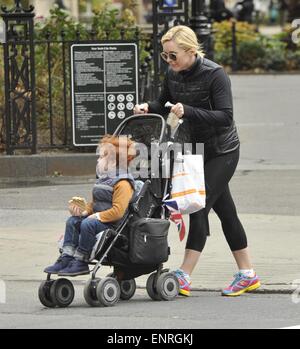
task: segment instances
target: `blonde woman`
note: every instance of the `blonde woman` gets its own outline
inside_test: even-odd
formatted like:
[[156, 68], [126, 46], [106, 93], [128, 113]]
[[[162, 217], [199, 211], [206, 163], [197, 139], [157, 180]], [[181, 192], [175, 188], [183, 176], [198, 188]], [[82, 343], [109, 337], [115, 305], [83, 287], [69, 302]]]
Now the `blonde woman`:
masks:
[[207, 196], [205, 209], [190, 215], [190, 225], [184, 258], [181, 266], [176, 272], [180, 285], [180, 294], [190, 296], [191, 279], [190, 277], [204, 248], [209, 231], [208, 213], [212, 207], [221, 221], [223, 231], [238, 267], [238, 271], [232, 283], [221, 292], [226, 296], [237, 296], [245, 292], [252, 291], [260, 286], [260, 282], [252, 267], [247, 246], [247, 238], [243, 227], [238, 217], [228, 184], [235, 171], [239, 158], [239, 140], [233, 117], [233, 106], [230, 80], [221, 66], [205, 58], [197, 39], [196, 34], [188, 26], [177, 26], [172, 28], [163, 36], [161, 41], [163, 49], [161, 56], [169, 65], [160, 96], [156, 101], [135, 106], [134, 113], [157, 113], [165, 115], [169, 112], [164, 106], [168, 100], [175, 105], [170, 109], [177, 117], [187, 119], [193, 143], [204, 143], [204, 166]]

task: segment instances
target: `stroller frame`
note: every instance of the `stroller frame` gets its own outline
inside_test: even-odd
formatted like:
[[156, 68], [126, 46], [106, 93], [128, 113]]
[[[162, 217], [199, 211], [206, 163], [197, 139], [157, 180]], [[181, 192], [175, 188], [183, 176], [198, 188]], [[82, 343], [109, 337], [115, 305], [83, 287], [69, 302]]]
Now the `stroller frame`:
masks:
[[[110, 263], [107, 259], [109, 253], [121, 236], [135, 212], [139, 212], [139, 203], [149, 189], [152, 180], [147, 179], [137, 196], [134, 202], [130, 203], [128, 211], [119, 226], [114, 230], [109, 228], [105, 230], [97, 244], [95, 255], [97, 262], [89, 261], [89, 264], [94, 266], [91, 272], [91, 277], [87, 282], [84, 289], [84, 298], [88, 305], [93, 306], [114, 306], [120, 299], [127, 300], [133, 297], [136, 290], [136, 284], [134, 278], [123, 279], [119, 272], [109, 273], [106, 278], [100, 279], [95, 276], [103, 264], [112, 266], [116, 269], [115, 265]], [[156, 301], [166, 300], [164, 301], [174, 300], [179, 292], [179, 283], [176, 276], [167, 269], [163, 269], [163, 262], [155, 265], [151, 265], [145, 273], [138, 273], [137, 276], [151, 273], [147, 280], [146, 289], [150, 298]], [[75, 293], [74, 287], [71, 281], [65, 278], [51, 279], [51, 274], [47, 274], [47, 279], [40, 284], [39, 291], [39, 298], [41, 303], [45, 306], [50, 308], [57, 307], [68, 307], [73, 301]], [[166, 132], [166, 123], [162, 116], [155, 114], [144, 114], [132, 116], [124, 120], [118, 127], [113, 135], [121, 135], [124, 131], [129, 122], [136, 120], [141, 121], [142, 117], [160, 121], [162, 126], [158, 141], [161, 144]], [[171, 187], [171, 179], [168, 179], [164, 185], [161, 184], [161, 193], [165, 193], [169, 191]], [[162, 217], [166, 218], [166, 209], [161, 206]], [[170, 178], [172, 177], [173, 165], [172, 156], [171, 161]], [[162, 164], [162, 156], [159, 154], [160, 167]], [[104, 251], [101, 251], [108, 243], [108, 245]], [[97, 258], [100, 252], [102, 257]], [[173, 131], [173, 140], [175, 134]]]

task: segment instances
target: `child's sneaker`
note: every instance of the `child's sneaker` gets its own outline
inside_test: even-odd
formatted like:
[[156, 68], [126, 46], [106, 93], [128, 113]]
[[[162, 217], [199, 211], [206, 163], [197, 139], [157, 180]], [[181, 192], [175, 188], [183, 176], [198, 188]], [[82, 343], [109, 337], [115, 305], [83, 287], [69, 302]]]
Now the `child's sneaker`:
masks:
[[185, 272], [180, 269], [178, 269], [174, 272], [179, 282], [180, 289], [179, 290], [179, 294], [186, 296], [189, 296], [190, 294], [191, 286], [190, 288], [191, 283], [190, 278]]
[[65, 256], [60, 256], [54, 264], [44, 269], [44, 272], [50, 274], [58, 274], [59, 271], [67, 267], [69, 263], [73, 260], [73, 257], [68, 255], [63, 255]]
[[254, 290], [260, 287], [260, 281], [256, 273], [254, 277], [248, 277], [239, 272], [235, 275], [234, 276], [235, 278], [231, 285], [226, 288], [222, 291], [222, 295], [225, 296], [238, 296], [246, 292], [249, 292]]
[[58, 275], [61, 276], [75, 276], [89, 274], [90, 272], [88, 265], [88, 263], [78, 260], [75, 259], [69, 263], [67, 267], [59, 271]]

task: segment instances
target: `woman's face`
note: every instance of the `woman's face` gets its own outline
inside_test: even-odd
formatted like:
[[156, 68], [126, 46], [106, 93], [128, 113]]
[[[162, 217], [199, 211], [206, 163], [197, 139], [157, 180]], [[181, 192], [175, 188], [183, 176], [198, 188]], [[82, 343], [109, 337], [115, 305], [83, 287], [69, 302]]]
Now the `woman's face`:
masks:
[[[172, 41], [168, 41], [163, 44], [163, 55], [167, 58], [166, 61], [170, 66], [173, 71], [178, 72], [184, 70], [189, 69], [195, 61], [196, 58], [195, 53], [192, 49], [187, 51], [179, 47], [175, 42], [171, 40]], [[176, 58], [175, 60], [173, 59]]]

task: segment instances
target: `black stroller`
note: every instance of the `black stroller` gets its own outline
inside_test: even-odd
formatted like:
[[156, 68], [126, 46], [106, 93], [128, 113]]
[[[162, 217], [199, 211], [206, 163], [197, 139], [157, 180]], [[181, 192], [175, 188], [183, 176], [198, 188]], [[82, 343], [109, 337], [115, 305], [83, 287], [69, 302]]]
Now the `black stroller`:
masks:
[[[136, 290], [135, 278], [142, 275], [150, 274], [147, 280], [146, 289], [150, 298], [156, 301], [167, 300], [172, 300], [179, 294], [179, 284], [175, 275], [168, 270], [163, 268], [163, 263], [167, 261], [170, 251], [167, 239], [169, 227], [169, 213], [163, 204], [163, 199], [170, 190], [171, 183], [169, 179], [164, 179], [162, 175], [165, 166], [162, 148], [156, 148], [159, 150], [153, 155], [157, 157], [159, 165], [159, 175], [153, 178], [149, 164], [151, 160], [150, 156], [143, 164], [139, 162], [139, 166], [145, 166], [147, 174], [146, 178], [136, 178], [142, 181], [140, 190], [132, 201], [124, 218], [116, 230], [110, 229], [105, 230], [97, 241], [90, 258], [90, 264], [94, 265], [91, 275], [84, 288], [84, 298], [89, 306], [114, 306], [120, 299], [128, 300], [133, 296]], [[115, 131], [114, 135], [129, 135], [135, 142], [144, 144], [151, 155], [151, 145], [167, 144], [166, 149], [171, 144], [167, 142], [169, 138], [168, 132], [164, 118], [156, 114], [132, 116], [123, 121]], [[47, 274], [47, 279], [40, 284], [39, 291], [39, 300], [45, 307], [68, 307], [74, 299], [74, 288], [72, 282], [65, 278], [51, 279], [51, 274]], [[96, 277], [97, 271], [104, 265], [113, 267], [113, 272], [102, 279]]]

